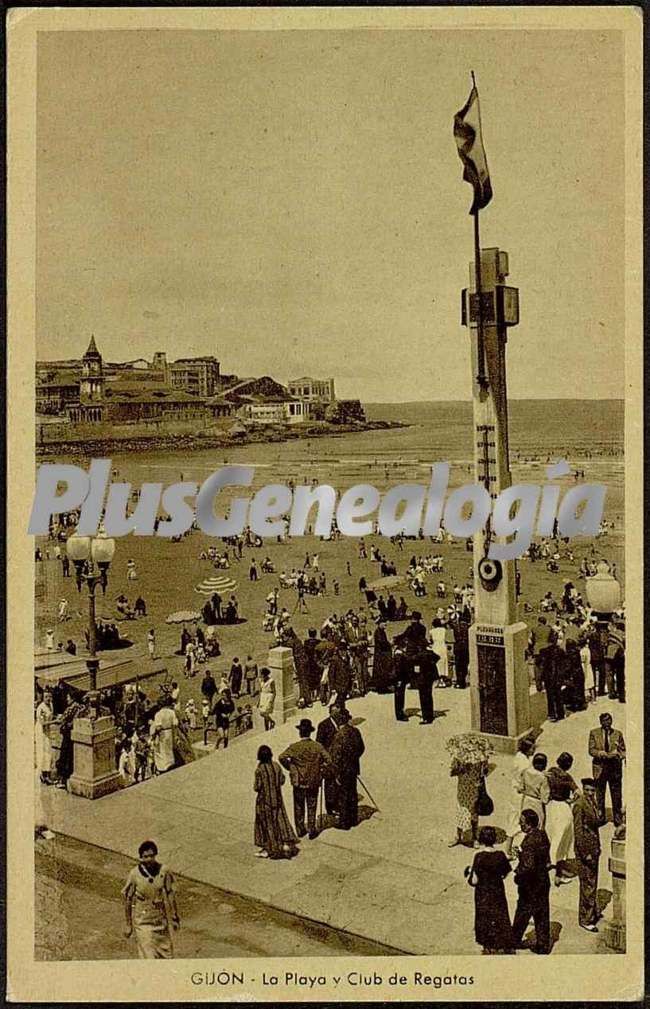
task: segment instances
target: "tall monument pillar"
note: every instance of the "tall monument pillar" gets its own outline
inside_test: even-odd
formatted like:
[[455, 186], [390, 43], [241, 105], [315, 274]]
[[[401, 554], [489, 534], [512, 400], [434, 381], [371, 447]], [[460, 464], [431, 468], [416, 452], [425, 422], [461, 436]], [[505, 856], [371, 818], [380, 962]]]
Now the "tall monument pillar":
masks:
[[[516, 588], [516, 562], [490, 560], [487, 556], [492, 535], [489, 524], [474, 536], [473, 559], [475, 598], [475, 622], [470, 629], [470, 688], [472, 728], [488, 736], [498, 752], [515, 752], [520, 738], [531, 729], [529, 681], [524, 655], [528, 635], [526, 623], [519, 621]], [[493, 500], [512, 483], [509, 463], [506, 364], [507, 326], [518, 324], [518, 289], [504, 285], [508, 272], [508, 255], [496, 248], [481, 249], [478, 285], [476, 263], [470, 264], [470, 289], [463, 291], [463, 324], [470, 328], [473, 384], [473, 423], [475, 480], [486, 488]], [[480, 307], [476, 288], [481, 292]]]

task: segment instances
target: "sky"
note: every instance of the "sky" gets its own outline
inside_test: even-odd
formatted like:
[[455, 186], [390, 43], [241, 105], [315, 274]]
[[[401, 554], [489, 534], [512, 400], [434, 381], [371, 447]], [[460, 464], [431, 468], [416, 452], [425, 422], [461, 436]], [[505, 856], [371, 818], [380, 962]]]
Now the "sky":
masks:
[[467, 399], [472, 395], [468, 335], [460, 323], [460, 298], [473, 252], [471, 196], [453, 140], [453, 117], [469, 96], [471, 68], [479, 85], [484, 139], [495, 198], [481, 215], [481, 243], [509, 252], [510, 284], [520, 288], [520, 324], [508, 332], [508, 385], [514, 398], [616, 398], [623, 395], [624, 285], [624, 125], [622, 35], [614, 31], [427, 30], [238, 31], [137, 30], [39, 32], [37, 112], [37, 356], [41, 359], [81, 356], [92, 333], [105, 359], [124, 360], [166, 350], [169, 358], [213, 353], [226, 373], [272, 375], [282, 382], [305, 375], [335, 378], [337, 395], [372, 402]]

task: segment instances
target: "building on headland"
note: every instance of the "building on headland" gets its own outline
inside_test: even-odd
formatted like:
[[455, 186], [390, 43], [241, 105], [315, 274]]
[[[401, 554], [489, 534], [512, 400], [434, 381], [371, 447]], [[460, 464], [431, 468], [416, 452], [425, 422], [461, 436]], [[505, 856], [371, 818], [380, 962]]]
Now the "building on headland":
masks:
[[173, 388], [200, 397], [212, 397], [220, 388], [220, 362], [212, 356], [191, 358], [181, 358], [168, 365], [168, 371], [170, 383]]
[[334, 423], [364, 419], [359, 401], [335, 401], [333, 379], [322, 380], [307, 378], [291, 381], [287, 387], [268, 375], [244, 378], [221, 372], [219, 360], [215, 356], [185, 357], [169, 363], [165, 352], [157, 350], [151, 361], [141, 358], [115, 363], [104, 361], [93, 336], [81, 360], [36, 362], [36, 412], [44, 418], [55, 417], [73, 426], [82, 425], [163, 425], [167, 422], [196, 422], [198, 428], [209, 428], [214, 422], [229, 419], [234, 423], [253, 425], [297, 425], [308, 421], [329, 420]]
[[307, 377], [297, 379], [292, 379], [288, 381], [287, 386], [290, 394], [298, 400], [310, 403], [317, 403], [328, 404], [335, 401], [334, 378], [322, 379], [315, 379]]
[[243, 379], [223, 392], [223, 399], [232, 404], [237, 416], [254, 423], [266, 424], [292, 424], [301, 423], [310, 418], [310, 404], [291, 395], [286, 388], [270, 376]]

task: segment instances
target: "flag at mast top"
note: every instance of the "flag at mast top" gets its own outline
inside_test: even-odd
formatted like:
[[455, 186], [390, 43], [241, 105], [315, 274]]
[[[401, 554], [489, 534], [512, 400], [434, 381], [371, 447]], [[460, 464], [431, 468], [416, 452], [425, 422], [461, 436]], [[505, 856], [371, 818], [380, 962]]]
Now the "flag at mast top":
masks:
[[472, 184], [474, 191], [474, 198], [469, 214], [477, 214], [479, 210], [487, 206], [493, 195], [482, 136], [479, 97], [473, 71], [471, 71], [472, 85], [469, 97], [465, 105], [454, 117], [454, 132], [459, 156], [464, 166], [463, 179]]

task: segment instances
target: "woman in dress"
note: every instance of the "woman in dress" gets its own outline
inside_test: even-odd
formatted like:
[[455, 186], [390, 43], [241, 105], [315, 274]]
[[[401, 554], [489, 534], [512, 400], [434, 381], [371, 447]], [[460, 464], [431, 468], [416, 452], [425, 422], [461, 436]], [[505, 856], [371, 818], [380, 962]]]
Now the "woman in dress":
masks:
[[298, 853], [297, 838], [289, 821], [282, 798], [282, 786], [286, 779], [279, 764], [272, 759], [273, 755], [269, 746], [261, 745], [257, 754], [258, 764], [255, 772], [254, 785], [256, 796], [254, 842], [260, 849], [255, 856], [274, 859], [290, 858]]
[[215, 752], [219, 747], [223, 741], [224, 749], [228, 747], [229, 739], [229, 731], [231, 718], [235, 711], [236, 707], [229, 688], [225, 688], [218, 696], [213, 708], [212, 712], [215, 718], [216, 733]]
[[514, 841], [521, 831], [519, 820], [522, 804], [521, 776], [523, 771], [531, 766], [531, 760], [535, 747], [534, 741], [529, 737], [524, 737], [519, 742], [518, 751], [513, 760], [511, 784], [512, 791], [510, 807], [506, 827], [507, 835], [505, 853], [508, 858], [512, 858]]
[[523, 797], [521, 806], [521, 810], [528, 809], [534, 810], [538, 814], [540, 830], [545, 828], [545, 808], [550, 796], [550, 785], [546, 775], [547, 759], [546, 754], [536, 753], [532, 759], [531, 765], [522, 771], [520, 779], [520, 789]]
[[564, 752], [557, 758], [556, 765], [546, 772], [550, 790], [550, 796], [546, 809], [546, 819], [545, 830], [550, 842], [550, 861], [555, 867], [555, 885], [570, 881], [573, 877], [566, 864], [573, 856], [574, 828], [572, 810], [572, 803], [578, 792], [578, 787], [569, 772], [573, 762], [572, 754]]
[[258, 703], [260, 716], [262, 717], [264, 723], [264, 727], [267, 731], [275, 727], [275, 722], [272, 717], [275, 701], [276, 692], [275, 683], [271, 676], [270, 670], [266, 667], [262, 667], [260, 671], [261, 682]]
[[128, 939], [135, 932], [139, 958], [173, 958], [172, 929], [179, 929], [180, 923], [175, 897], [173, 876], [157, 859], [158, 850], [154, 841], [144, 841], [139, 848], [139, 864], [130, 871], [122, 892], [125, 906], [126, 926], [125, 934]]
[[175, 766], [174, 745], [175, 732], [179, 723], [170, 697], [166, 697], [151, 723], [150, 735], [151, 735], [156, 773], [164, 773]]
[[75, 718], [80, 714], [82, 707], [79, 703], [73, 701], [65, 708], [60, 725], [60, 748], [57, 763], [57, 788], [66, 789], [68, 780], [72, 776], [74, 767], [74, 746], [71, 735]]
[[429, 633], [429, 641], [434, 651], [439, 657], [437, 668], [438, 676], [438, 686], [445, 687], [450, 685], [450, 678], [449, 674], [446, 630], [439, 618], [435, 617], [432, 622], [432, 626]]
[[461, 844], [478, 847], [477, 837], [478, 827], [478, 801], [480, 790], [488, 769], [488, 757], [491, 745], [481, 737], [468, 733], [448, 739], [447, 748], [452, 756], [450, 776], [458, 777], [456, 827], [456, 837], [449, 842], [449, 847]]
[[510, 861], [502, 850], [495, 850], [496, 832], [493, 827], [487, 826], [481, 829], [479, 835], [479, 843], [482, 849], [476, 853], [472, 866], [465, 870], [469, 884], [475, 888], [475, 936], [477, 944], [481, 946], [483, 954], [500, 953], [512, 953], [514, 944], [507, 900], [503, 881], [511, 871]]
[[388, 693], [394, 680], [394, 673], [392, 649], [386, 633], [385, 622], [379, 620], [374, 635], [374, 646], [372, 680], [372, 686], [379, 693]]
[[595, 702], [597, 691], [591, 657], [591, 649], [587, 637], [582, 637], [579, 641], [580, 657], [584, 678], [584, 685], [587, 702]]
[[53, 754], [49, 733], [49, 725], [54, 717], [52, 702], [52, 692], [47, 688], [43, 693], [42, 699], [36, 709], [35, 733], [36, 753], [36, 762], [41, 783], [52, 784], [51, 774]]

